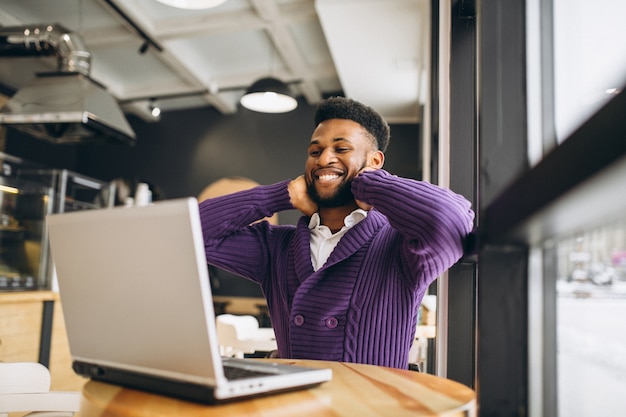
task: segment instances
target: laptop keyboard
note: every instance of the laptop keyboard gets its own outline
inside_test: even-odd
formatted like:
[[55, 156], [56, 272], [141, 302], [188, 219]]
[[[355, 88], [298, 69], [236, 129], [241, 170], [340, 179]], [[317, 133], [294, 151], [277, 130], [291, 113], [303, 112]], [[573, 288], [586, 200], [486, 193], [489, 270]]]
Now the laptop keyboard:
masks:
[[226, 378], [230, 380], [234, 380], [241, 379], [257, 377], [261, 376], [274, 375], [273, 373], [265, 371], [261, 371], [242, 368], [225, 365], [223, 367]]

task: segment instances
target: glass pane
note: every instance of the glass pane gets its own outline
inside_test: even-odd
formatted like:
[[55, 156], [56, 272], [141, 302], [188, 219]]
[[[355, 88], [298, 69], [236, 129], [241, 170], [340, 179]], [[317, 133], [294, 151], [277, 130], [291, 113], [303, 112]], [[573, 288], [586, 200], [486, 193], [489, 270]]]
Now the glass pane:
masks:
[[605, 416], [623, 416], [626, 409], [626, 221], [624, 221], [561, 240], [557, 245], [557, 354], [558, 408], [560, 417]]
[[626, 0], [553, 0], [554, 10], [554, 73], [555, 127], [557, 134], [557, 140], [560, 144], [566, 138], [590, 116], [598, 110], [623, 87], [626, 81], [626, 26], [623, 22], [623, 17], [626, 13]]

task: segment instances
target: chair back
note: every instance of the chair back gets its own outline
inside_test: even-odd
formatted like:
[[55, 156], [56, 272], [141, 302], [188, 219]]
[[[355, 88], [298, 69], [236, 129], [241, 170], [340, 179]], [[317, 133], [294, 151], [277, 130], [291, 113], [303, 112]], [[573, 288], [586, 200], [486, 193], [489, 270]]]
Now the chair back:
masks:
[[257, 333], [259, 329], [259, 325], [258, 321], [254, 316], [246, 315], [221, 314], [216, 317], [216, 329], [220, 347], [220, 353], [224, 356], [230, 356], [243, 357], [243, 353], [253, 353], [255, 350], [241, 349], [242, 343]]

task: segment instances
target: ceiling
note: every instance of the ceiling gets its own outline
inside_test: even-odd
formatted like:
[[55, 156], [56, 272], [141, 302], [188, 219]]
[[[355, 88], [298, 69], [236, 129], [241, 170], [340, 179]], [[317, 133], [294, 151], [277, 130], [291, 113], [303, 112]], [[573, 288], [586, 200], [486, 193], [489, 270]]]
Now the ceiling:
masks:
[[[430, 0], [228, 0], [214, 8], [202, 10], [183, 10], [164, 5], [154, 0], [3, 0], [0, 6], [0, 26], [9, 27], [31, 24], [58, 24], [82, 36], [92, 57], [90, 78], [103, 86], [118, 102], [123, 110], [148, 120], [154, 120], [147, 109], [154, 97], [163, 112], [212, 106], [224, 115], [239, 111], [238, 101], [248, 85], [260, 77], [272, 76], [287, 82], [293, 93], [312, 105], [326, 95], [341, 93], [374, 107], [391, 123], [419, 123], [420, 105], [427, 95], [430, 35]], [[4, 91], [15, 91], [34, 78], [36, 73], [55, 71], [57, 63], [53, 57], [0, 57], [0, 85]]]

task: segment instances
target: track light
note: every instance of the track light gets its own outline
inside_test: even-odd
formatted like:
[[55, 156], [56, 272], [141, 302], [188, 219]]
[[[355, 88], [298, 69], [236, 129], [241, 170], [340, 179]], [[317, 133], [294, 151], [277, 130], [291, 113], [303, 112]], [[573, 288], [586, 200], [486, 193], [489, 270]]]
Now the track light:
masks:
[[148, 40], [144, 40], [144, 41], [140, 47], [138, 52], [142, 55], [146, 53], [149, 47], [149, 42]]
[[160, 117], [161, 111], [160, 107], [156, 104], [156, 99], [155, 101], [154, 99], [150, 101], [149, 108], [151, 114], [154, 119], [158, 119]]

